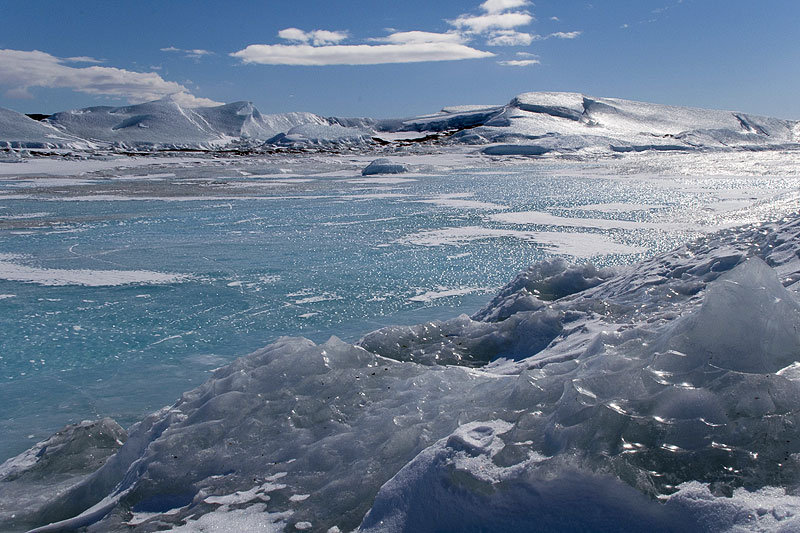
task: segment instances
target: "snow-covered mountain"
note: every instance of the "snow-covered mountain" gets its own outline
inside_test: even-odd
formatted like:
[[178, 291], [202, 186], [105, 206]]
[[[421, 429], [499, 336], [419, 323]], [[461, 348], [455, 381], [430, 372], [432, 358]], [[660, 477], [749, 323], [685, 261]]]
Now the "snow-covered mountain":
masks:
[[651, 150], [738, 149], [779, 149], [798, 146], [800, 142], [800, 127], [798, 121], [785, 120], [734, 112], [662, 105], [611, 98], [597, 98], [577, 93], [534, 92], [518, 95], [506, 106], [475, 108], [469, 107], [445, 109], [440, 113], [404, 121], [401, 128], [408, 131], [453, 131], [452, 141], [474, 144], [491, 144], [483, 152], [496, 155], [509, 154], [531, 155], [552, 152], [571, 152], [590, 149], [617, 152]]
[[185, 108], [169, 97], [152, 102], [120, 107], [101, 106], [57, 113], [40, 123], [8, 110], [0, 111], [0, 142], [16, 147], [45, 147], [94, 148], [98, 145], [110, 147], [161, 149], [183, 148], [213, 150], [243, 142], [254, 148], [328, 149], [409, 144], [442, 145], [477, 145], [476, 150], [491, 155], [593, 154], [656, 150], [759, 150], [800, 148], [800, 122], [727, 111], [670, 106], [610, 98], [597, 98], [578, 93], [532, 92], [519, 95], [505, 105], [448, 107], [437, 113], [405, 119], [326, 118], [310, 113], [263, 115], [249, 102], [237, 102], [213, 107]]
[[291, 113], [275, 115], [262, 115], [250, 102], [239, 102], [213, 107], [187, 108], [168, 98], [157, 101], [122, 107], [94, 107], [57, 113], [45, 120], [49, 124], [62, 131], [95, 141], [127, 146], [137, 146], [146, 145], [165, 148], [182, 147], [214, 150], [238, 140], [265, 140], [302, 124], [328, 124], [327, 120], [310, 113]]

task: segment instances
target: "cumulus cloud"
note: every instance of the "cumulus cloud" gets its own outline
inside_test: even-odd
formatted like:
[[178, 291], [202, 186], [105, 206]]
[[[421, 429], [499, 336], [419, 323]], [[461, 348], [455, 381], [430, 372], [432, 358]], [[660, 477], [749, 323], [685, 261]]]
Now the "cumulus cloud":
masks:
[[531, 23], [534, 19], [530, 14], [522, 12], [512, 12], [510, 13], [493, 13], [473, 16], [469, 15], [460, 15], [457, 19], [448, 22], [457, 28], [476, 33], [485, 33], [492, 30], [508, 30], [527, 25]]
[[491, 46], [528, 46], [540, 36], [511, 30], [503, 30], [492, 34], [492, 36], [488, 39], [487, 44]]
[[307, 42], [309, 38], [308, 34], [304, 31], [300, 29], [292, 27], [281, 30], [278, 33], [278, 37], [282, 39], [291, 41], [300, 42]]
[[278, 37], [285, 40], [301, 43], [310, 43], [316, 46], [320, 46], [336, 44], [348, 38], [348, 33], [340, 31], [318, 30], [314, 30], [307, 32], [297, 28], [287, 28], [278, 32]]
[[512, 60], [500, 61], [497, 63], [503, 66], [524, 67], [536, 65], [540, 64], [540, 61], [536, 59], [527, 59], [523, 60]]
[[479, 6], [485, 11], [490, 14], [497, 13], [501, 13], [510, 9], [514, 9], [531, 4], [528, 0], [487, 0]]
[[329, 65], [364, 65], [458, 60], [491, 57], [495, 54], [468, 47], [466, 45], [450, 42], [408, 42], [401, 44], [363, 45], [341, 45], [313, 46], [305, 44], [289, 45], [266, 45], [260, 44], [248, 46], [244, 49], [230, 54], [246, 63], [278, 65], [320, 66]]
[[183, 104], [191, 107], [220, 104], [210, 99], [194, 97], [183, 85], [165, 80], [155, 73], [134, 72], [118, 68], [94, 66], [78, 68], [67, 65], [65, 60], [41, 51], [26, 51], [3, 49], [0, 53], [0, 86], [5, 87], [5, 95], [9, 97], [30, 97], [29, 89], [34, 87], [71, 89], [85, 94], [126, 98], [132, 103], [154, 100], [170, 95]]

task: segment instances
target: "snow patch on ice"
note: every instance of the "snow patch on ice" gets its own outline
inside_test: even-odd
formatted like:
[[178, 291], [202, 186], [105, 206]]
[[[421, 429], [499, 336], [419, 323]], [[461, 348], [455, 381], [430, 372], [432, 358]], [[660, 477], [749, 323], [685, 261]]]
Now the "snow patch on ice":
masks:
[[126, 285], [130, 284], [145, 285], [181, 283], [191, 280], [192, 276], [183, 274], [165, 273], [143, 270], [103, 270], [43, 268], [25, 265], [19, 262], [25, 258], [18, 255], [0, 253], [0, 279], [51, 286], [79, 285], [93, 287]]
[[504, 205], [476, 200], [469, 200], [473, 193], [450, 193], [438, 195], [432, 198], [417, 200], [414, 201], [421, 203], [432, 204], [441, 207], [461, 209], [496, 210], [508, 209]]
[[471, 242], [487, 239], [510, 238], [541, 245], [552, 253], [588, 258], [599, 255], [614, 254], [627, 254], [640, 253], [642, 249], [635, 246], [618, 243], [608, 236], [602, 234], [571, 232], [552, 232], [526, 231], [484, 227], [478, 226], [466, 226], [436, 230], [426, 230], [400, 238], [396, 243], [430, 247], [445, 246], [458, 246]]
[[485, 292], [491, 289], [483, 287], [473, 287], [453, 288], [449, 289], [441, 286], [439, 289], [432, 291], [428, 291], [409, 298], [410, 302], [429, 303], [435, 300], [456, 296], [461, 296], [477, 292]]

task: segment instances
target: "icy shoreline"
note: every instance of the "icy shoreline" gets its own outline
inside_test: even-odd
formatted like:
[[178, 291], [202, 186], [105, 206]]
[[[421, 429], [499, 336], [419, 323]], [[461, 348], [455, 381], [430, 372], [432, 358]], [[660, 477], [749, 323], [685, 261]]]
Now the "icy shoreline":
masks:
[[40, 446], [0, 465], [0, 529], [21, 530], [67, 519], [42, 531], [89, 526], [91, 530], [149, 530], [179, 526], [188, 531], [234, 531], [256, 526], [291, 529], [405, 531], [457, 523], [484, 530], [522, 530], [539, 520], [571, 530], [614, 524], [624, 529], [776, 530], [797, 527], [799, 474], [800, 355], [800, 217], [779, 222], [723, 231], [671, 252], [613, 271], [570, 266], [559, 260], [536, 264], [507, 285], [481, 312], [447, 321], [378, 330], [352, 346], [334, 338], [320, 346], [304, 339], [284, 338], [217, 371], [207, 383], [184, 394], [181, 400], [129, 428], [125, 444], [96, 471], [84, 459], [110, 431], [105, 425], [76, 444]]

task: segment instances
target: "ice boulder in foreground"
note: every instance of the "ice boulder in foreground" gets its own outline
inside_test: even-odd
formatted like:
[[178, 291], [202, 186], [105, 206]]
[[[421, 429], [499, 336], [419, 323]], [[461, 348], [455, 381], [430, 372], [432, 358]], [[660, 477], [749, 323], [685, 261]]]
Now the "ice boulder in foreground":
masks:
[[0, 466], [0, 522], [3, 530], [24, 529], [26, 525], [42, 520], [41, 509], [61, 493], [77, 485], [98, 468], [122, 446], [127, 437], [126, 432], [110, 418], [97, 421], [86, 421], [66, 427], [46, 440], [39, 443], [26, 452], [8, 460]]
[[[541, 526], [568, 531], [599, 529], [629, 530], [790, 531], [798, 526], [800, 475], [800, 318], [797, 291], [800, 278], [800, 217], [771, 225], [726, 231], [612, 273], [555, 261], [536, 265], [515, 279], [481, 312], [447, 321], [384, 329], [366, 336], [356, 347], [333, 338], [320, 346], [304, 339], [286, 338], [220, 369], [206, 383], [129, 429], [129, 440], [96, 471], [48, 501], [33, 506], [18, 496], [30, 511], [15, 527], [57, 522], [38, 531], [85, 527], [99, 531], [150, 531], [173, 527], [201, 530], [214, 524], [261, 524], [274, 530], [326, 530], [421, 531], [444, 526], [489, 531], [515, 531]], [[12, 479], [5, 486], [10, 510], [20, 492]]]
[[551, 531], [568, 532], [603, 531], [627, 532], [726, 531], [800, 531], [800, 497], [789, 495], [782, 489], [771, 488], [751, 492], [741, 488], [724, 497], [714, 494], [708, 485], [696, 482], [683, 483], [672, 495], [653, 500], [604, 472], [594, 473], [581, 469], [579, 462], [567, 457], [557, 465], [543, 465], [545, 458], [535, 453], [519, 453], [519, 445], [508, 436], [510, 425], [501, 421], [467, 423], [421, 453], [381, 488], [372, 507], [359, 528], [363, 532], [397, 533], [415, 531], [486, 531], [509, 532]]
[[381, 174], [396, 174], [405, 173], [409, 171], [408, 165], [401, 163], [395, 163], [386, 158], [380, 158], [373, 161], [366, 167], [362, 171], [362, 176], [367, 176]]
[[[557, 469], [538, 466], [545, 458], [535, 453], [521, 453], [506, 435], [512, 428], [511, 424], [501, 421], [467, 423], [421, 453], [381, 488], [372, 507], [359, 528], [364, 532], [397, 533], [415, 531], [492, 531], [515, 532], [544, 531], [576, 532], [591, 531], [688, 531], [697, 524], [676, 510], [660, 505], [611, 476], [584, 472], [564, 461]], [[515, 449], [511, 452], [506, 441]]]

